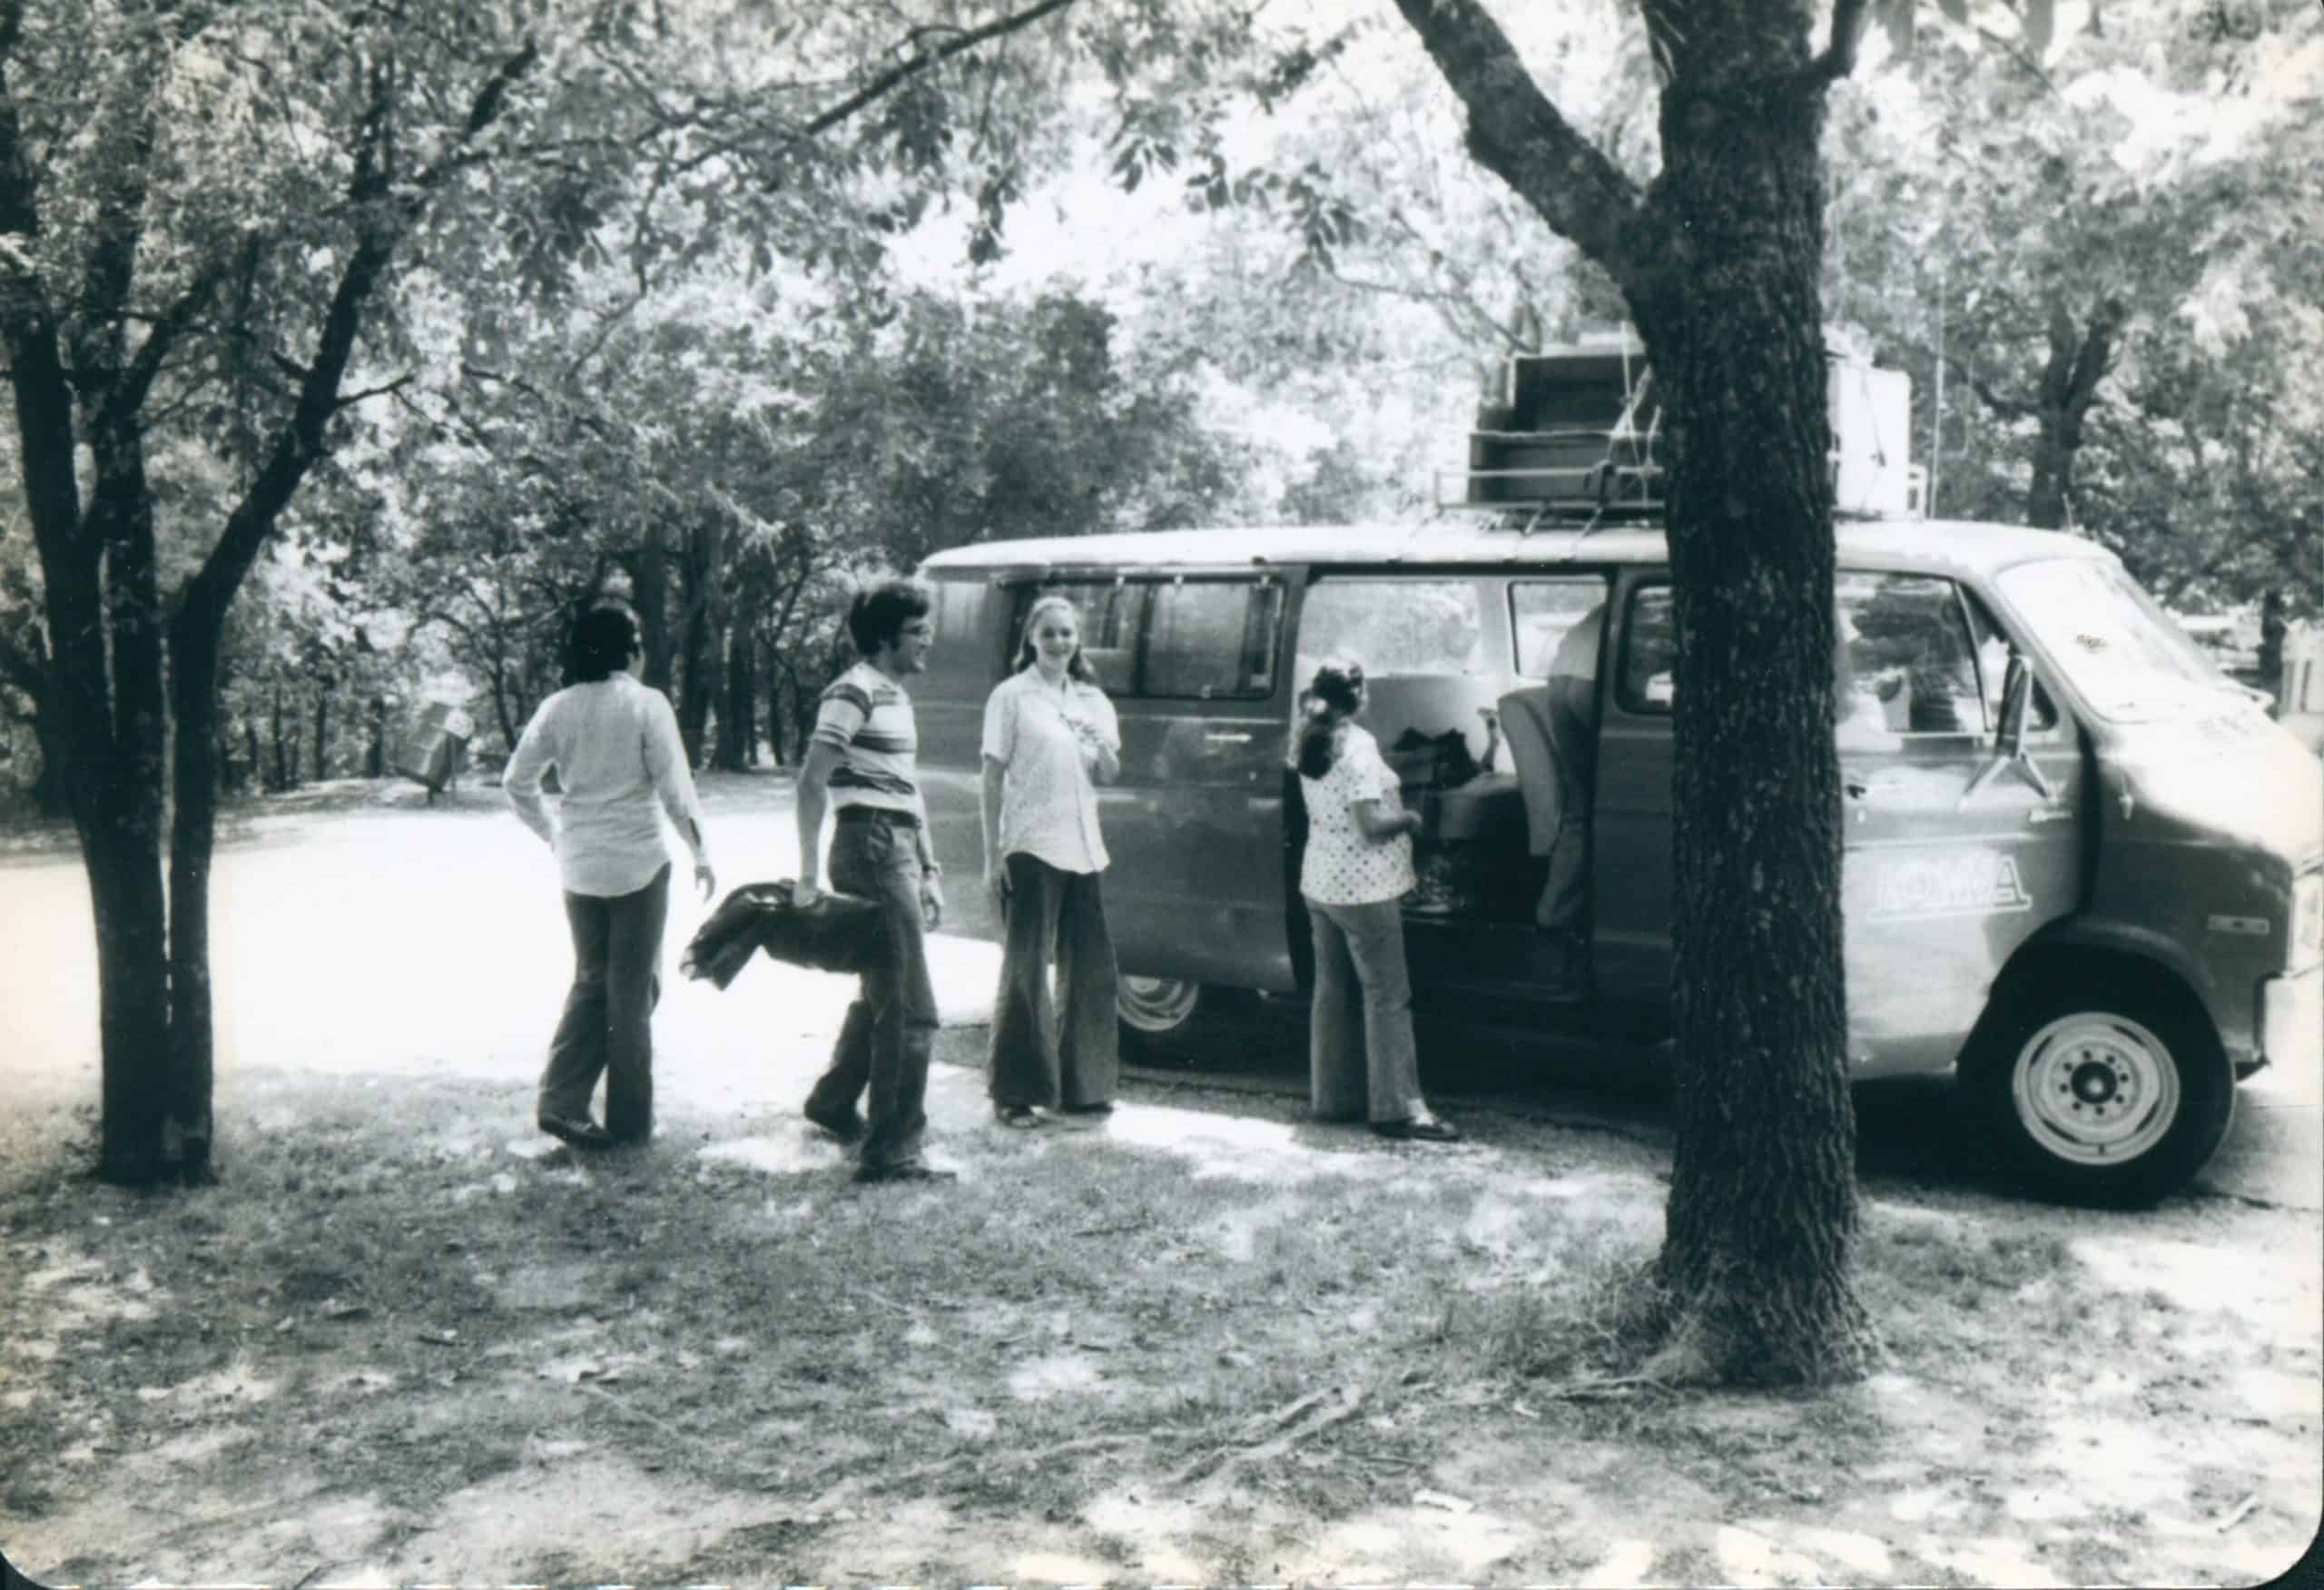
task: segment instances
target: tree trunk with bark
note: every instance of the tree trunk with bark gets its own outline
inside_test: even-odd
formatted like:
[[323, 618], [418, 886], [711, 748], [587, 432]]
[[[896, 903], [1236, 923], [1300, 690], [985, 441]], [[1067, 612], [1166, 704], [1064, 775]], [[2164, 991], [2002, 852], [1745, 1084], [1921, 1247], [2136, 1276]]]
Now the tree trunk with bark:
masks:
[[1820, 291], [1824, 193], [1819, 142], [1827, 84], [1851, 68], [1865, 0], [1839, 0], [1831, 50], [1814, 55], [1807, 0], [1649, 0], [1643, 11], [1661, 79], [1662, 173], [1644, 194], [1559, 114], [1476, 0], [1396, 0], [1469, 114], [1470, 152], [1615, 278], [1646, 341], [1672, 444], [1667, 516], [1679, 628], [1674, 733], [1674, 988], [1677, 1146], [1665, 1235], [1636, 1347], [1650, 1374], [1671, 1380], [1783, 1383], [1834, 1381], [1863, 1373], [1876, 1341], [1852, 1279], [1857, 1220], [1839, 906], [1841, 831], [1834, 721], [1834, 530]]
[[722, 619], [719, 587], [724, 538], [718, 520], [704, 517], [689, 524], [679, 562], [681, 618], [679, 643], [681, 663], [676, 714], [683, 742], [692, 765], [701, 766], [711, 708], [721, 686]]
[[1872, 1338], [1850, 1271], [1857, 1220], [1840, 910], [1842, 812], [1834, 735], [1834, 508], [1820, 298], [1824, 190], [1818, 151], [1823, 93], [1758, 88], [1805, 64], [1734, 38], [1734, 73], [1664, 97], [1664, 171], [1653, 198], [1689, 285], [1681, 291], [1656, 283], [1634, 304], [1671, 422], [1673, 463], [1667, 518], [1679, 637], [1674, 719], [1674, 1016], [1680, 1046], [1675, 1107], [1678, 1147], [1658, 1277], [1672, 1311], [1661, 1367], [1724, 1380], [1825, 1382], [1862, 1372]]
[[766, 670], [767, 734], [773, 765], [779, 769], [785, 765], [787, 737], [785, 732], [787, 719], [785, 682], [787, 667], [780, 651], [770, 646]]
[[737, 617], [729, 636], [725, 686], [716, 739], [716, 765], [724, 770], [737, 772], [757, 764], [757, 727], [754, 694], [755, 650], [753, 642], [754, 616], [746, 614]]
[[373, 779], [382, 778], [386, 775], [387, 703], [383, 697], [375, 696], [369, 702], [369, 720], [364, 765], [364, 776]]
[[668, 618], [669, 580], [667, 537], [665, 528], [658, 519], [647, 525], [641, 548], [627, 560], [631, 578], [632, 593], [645, 653], [639, 678], [642, 683], [667, 693], [672, 680], [672, 648]]
[[2063, 299], [2052, 304], [2048, 330], [2049, 353], [2032, 398], [2005, 393], [1984, 380], [1973, 383], [1988, 408], [2006, 419], [2034, 418], [2037, 421], [2025, 512], [2026, 523], [2036, 528], [2061, 528], [2073, 523], [2074, 472], [2088, 415], [2098, 400], [2100, 384], [2110, 371], [2129, 314], [2126, 303], [2111, 297], [2095, 305], [2083, 323]]
[[281, 686], [279, 680], [271, 685], [271, 741], [274, 768], [269, 788], [276, 792], [287, 791], [291, 786], [292, 773], [290, 759], [290, 750], [285, 732], [285, 716]]
[[313, 776], [320, 781], [328, 779], [330, 775], [328, 762], [330, 707], [332, 682], [327, 676], [318, 680], [315, 709]]
[[[225, 280], [252, 276], [267, 240], [252, 232], [225, 252], [196, 260], [189, 280], [154, 313], [132, 310], [152, 293], [138, 273], [172, 51], [204, 21], [201, 11], [161, 7], [135, 44], [148, 57], [121, 64], [126, 87], [98, 112], [109, 138], [105, 181], [65, 199], [87, 241], [76, 296], [58, 301], [17, 250], [0, 262], [0, 323], [19, 435], [19, 476], [41, 567], [49, 652], [42, 687], [55, 706], [72, 805], [88, 873], [97, 943], [102, 1097], [98, 1173], [133, 1186], [207, 1175], [211, 1072], [206, 879], [216, 797], [218, 657], [226, 607], [300, 484], [322, 456], [365, 313], [398, 242], [537, 55], [528, 45], [488, 74], [464, 125], [432, 166], [395, 173], [392, 73], [378, 72], [354, 141], [346, 202], [350, 242], [283, 421], [181, 600], [168, 639], [172, 667], [165, 689], [153, 493], [145, 465], [145, 406], [172, 352], [205, 313]], [[44, 155], [28, 143], [9, 66], [19, 7], [0, 14], [0, 237], [44, 234]], [[165, 895], [162, 864], [164, 778], [177, 775], [170, 881], [184, 893]], [[78, 456], [84, 439], [93, 470], [87, 501], [82, 502]], [[280, 695], [274, 699], [277, 759], [285, 754]]]

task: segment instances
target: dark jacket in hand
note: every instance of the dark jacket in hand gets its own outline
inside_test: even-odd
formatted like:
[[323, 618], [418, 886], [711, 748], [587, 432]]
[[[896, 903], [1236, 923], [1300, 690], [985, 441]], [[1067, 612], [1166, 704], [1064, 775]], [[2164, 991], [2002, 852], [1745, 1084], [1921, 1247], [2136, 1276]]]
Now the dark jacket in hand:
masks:
[[856, 974], [880, 966], [887, 953], [877, 904], [844, 894], [822, 893], [812, 906], [793, 905], [792, 880], [747, 884], [731, 892], [687, 945], [681, 961], [681, 973], [726, 988], [755, 952], [762, 950], [775, 959], [815, 970]]

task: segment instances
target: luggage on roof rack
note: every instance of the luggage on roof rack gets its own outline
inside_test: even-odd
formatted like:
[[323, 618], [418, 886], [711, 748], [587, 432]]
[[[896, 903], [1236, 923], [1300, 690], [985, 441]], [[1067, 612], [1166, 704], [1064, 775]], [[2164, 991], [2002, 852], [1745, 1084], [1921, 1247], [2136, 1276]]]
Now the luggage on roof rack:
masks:
[[[1669, 456], [1659, 395], [1640, 343], [1627, 335], [1509, 359], [1502, 401], [1481, 405], [1457, 494], [1440, 475], [1435, 494], [1438, 508], [1486, 510], [1516, 516], [1527, 527], [1551, 519], [1651, 518], [1662, 512]], [[1910, 379], [1831, 348], [1828, 391], [1834, 442], [1831, 459], [1838, 511], [1856, 517], [1911, 517], [1921, 513], [1925, 473], [1909, 463]]]

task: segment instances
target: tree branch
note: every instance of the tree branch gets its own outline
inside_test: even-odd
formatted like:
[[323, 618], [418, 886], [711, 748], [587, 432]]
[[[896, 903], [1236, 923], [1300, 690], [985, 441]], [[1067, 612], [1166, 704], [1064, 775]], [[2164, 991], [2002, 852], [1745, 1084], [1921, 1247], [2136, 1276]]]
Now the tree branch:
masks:
[[2097, 306], [2076, 354], [2064, 395], [2067, 412], [2079, 418], [2095, 400], [2097, 389], [2111, 366], [2113, 342], [2128, 315], [2127, 307], [2121, 299], [2108, 298]]
[[409, 372], [388, 383], [338, 397], [334, 401], [334, 411], [346, 409], [372, 398], [395, 393], [417, 380], [417, 372]]
[[1827, 84], [1851, 75], [1856, 63], [1858, 47], [1867, 22], [1868, 0], [1835, 0], [1829, 43], [1826, 51], [1810, 64], [1805, 74], [1809, 84]]
[[855, 94], [810, 120], [802, 130], [802, 137], [817, 137], [923, 71], [991, 39], [1021, 30], [1075, 4], [1077, 0], [1039, 0], [1038, 4], [1019, 12], [961, 33], [934, 51], [918, 56], [880, 74]]
[[104, 400], [100, 410], [102, 423], [122, 423], [141, 410], [171, 350], [230, 273], [247, 271], [254, 261], [260, 245], [254, 238], [246, 240], [239, 259], [213, 258], [195, 277], [183, 292], [153, 325], [143, 343]]
[[[427, 193], [453, 169], [448, 163], [494, 120], [505, 105], [508, 88], [538, 57], [538, 44], [531, 40], [501, 64], [478, 91], [462, 133], [400, 203], [386, 213], [359, 210], [359, 238], [333, 292], [314, 358], [304, 372], [291, 417], [197, 574], [188, 583], [173, 625], [216, 626], [293, 492], [327, 449], [327, 425], [340, 406], [340, 390], [363, 324], [369, 304], [406, 232], [424, 210]], [[380, 196], [385, 177], [376, 153], [376, 129], [385, 116], [380, 89], [364, 113], [365, 148], [359, 154], [349, 193], [360, 206]]]
[[1503, 32], [1474, 0], [1394, 0], [1469, 114], [1469, 149], [1481, 163], [1499, 176], [1555, 231], [1572, 242], [1626, 286], [1643, 287], [1648, 256], [1638, 231], [1645, 222], [1641, 194], [1618, 167], [1569, 123], [1540, 90]]

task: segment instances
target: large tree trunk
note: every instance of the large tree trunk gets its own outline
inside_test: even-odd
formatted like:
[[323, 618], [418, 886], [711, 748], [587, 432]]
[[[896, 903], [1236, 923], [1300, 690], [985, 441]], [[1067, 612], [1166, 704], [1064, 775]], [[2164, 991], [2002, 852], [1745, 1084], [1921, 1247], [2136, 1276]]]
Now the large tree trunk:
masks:
[[787, 719], [785, 680], [787, 670], [781, 653], [770, 646], [766, 674], [767, 734], [773, 764], [778, 769], [785, 765], [787, 737], [784, 731]]
[[752, 617], [745, 614], [733, 625], [729, 638], [725, 686], [716, 737], [716, 765], [724, 770], [738, 772], [756, 764], [757, 730], [753, 679], [755, 670]]
[[[212, 1175], [213, 1052], [213, 999], [210, 958], [210, 879], [213, 855], [218, 781], [213, 750], [219, 716], [218, 657], [222, 616], [189, 602], [173, 620], [170, 637], [171, 705], [174, 726], [172, 783], [173, 805], [169, 870], [169, 1033], [172, 1062], [164, 1096], [168, 1116], [164, 1128], [182, 1178], [194, 1182]], [[320, 765], [322, 708], [318, 708], [318, 754]]]
[[700, 767], [712, 704], [721, 686], [722, 621], [718, 588], [724, 538], [716, 521], [702, 518], [689, 526], [680, 568], [682, 618], [680, 638], [682, 669], [676, 711], [681, 734], [691, 765]]
[[683, 627], [683, 663], [676, 712], [681, 736], [691, 765], [700, 767], [713, 700], [721, 683], [720, 651], [716, 618], [708, 601], [690, 605]]
[[1649, 202], [1675, 245], [1678, 281], [1659, 273], [1633, 301], [1671, 422], [1674, 463], [1668, 520], [1679, 634], [1674, 731], [1674, 1012], [1678, 1040], [1675, 1169], [1658, 1276], [1672, 1309], [1664, 1367], [1726, 1380], [1821, 1381], [1863, 1372], [1873, 1338], [1851, 1277], [1857, 1212], [1842, 952], [1840, 787], [1834, 738], [1834, 510], [1820, 290], [1825, 195], [1820, 157], [1822, 89], [1773, 87], [1807, 66], [1805, 13], [1796, 32], [1703, 7], [1688, 49], [1702, 68], [1665, 91], [1661, 119], [1664, 168]]
[[290, 788], [292, 776], [281, 687], [278, 679], [270, 686], [270, 724], [273, 766], [270, 788], [278, 793]]
[[332, 682], [326, 676], [318, 680], [315, 713], [314, 737], [313, 776], [320, 781], [330, 777], [328, 756], [330, 706]]
[[364, 776], [378, 780], [386, 775], [387, 706], [384, 697], [374, 696], [369, 703], [369, 721], [364, 764]]
[[2116, 344], [2127, 317], [2127, 307], [2119, 300], [2108, 299], [2096, 305], [2086, 326], [2078, 323], [2063, 301], [2053, 306], [2049, 333], [2050, 349], [2034, 407], [2038, 421], [2026, 514], [2029, 525], [2057, 529], [2072, 523], [2075, 467], [2088, 414], [2096, 402], [2100, 384], [2112, 367]]
[[642, 547], [628, 560], [633, 596], [645, 652], [640, 682], [667, 694], [672, 681], [672, 651], [668, 617], [668, 555], [665, 529], [658, 519], [647, 525]]
[[1662, 172], [1646, 196], [1556, 112], [1476, 0], [1397, 0], [1400, 9], [1470, 111], [1470, 152], [1616, 278], [1645, 338], [1673, 444], [1668, 522], [1679, 627], [1674, 736], [1674, 989], [1677, 1142], [1664, 1246], [1657, 1262], [1650, 1372], [1671, 1378], [1798, 1383], [1861, 1374], [1875, 1341], [1851, 1278], [1857, 1219], [1841, 943], [1839, 781], [1834, 742], [1833, 508], [1820, 299], [1824, 196], [1819, 143], [1827, 84], [1849, 68], [1864, 5], [1840, 0], [1833, 52], [1811, 56], [1809, 0], [1654, 0], [1642, 8], [1661, 78]]

